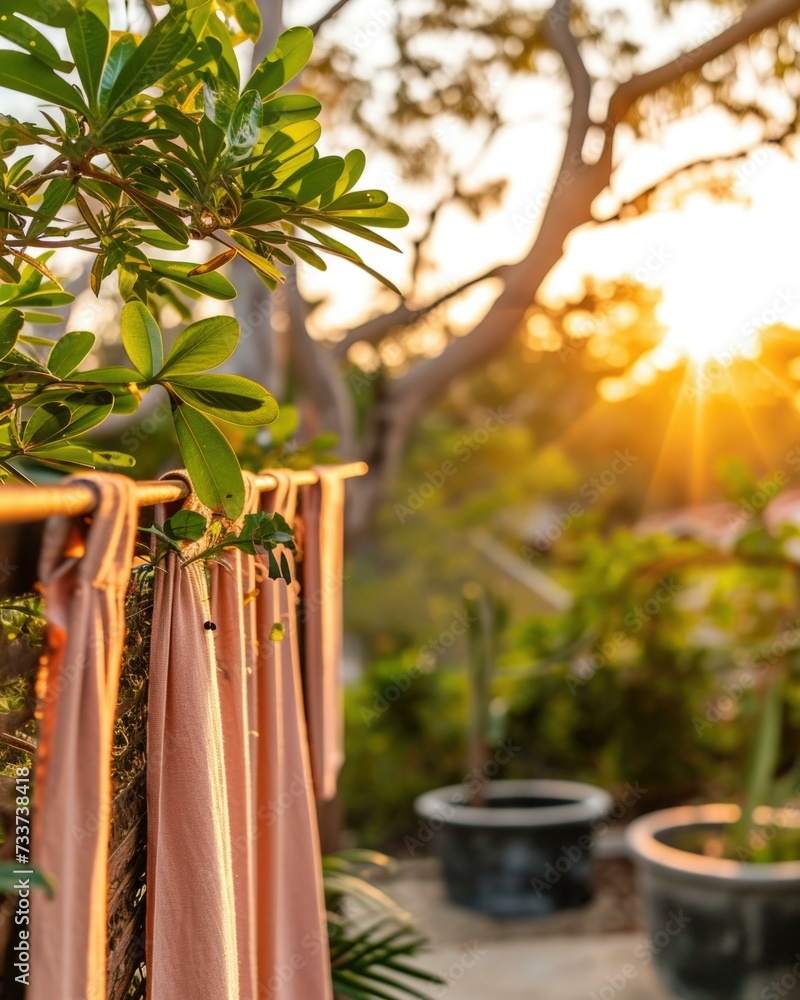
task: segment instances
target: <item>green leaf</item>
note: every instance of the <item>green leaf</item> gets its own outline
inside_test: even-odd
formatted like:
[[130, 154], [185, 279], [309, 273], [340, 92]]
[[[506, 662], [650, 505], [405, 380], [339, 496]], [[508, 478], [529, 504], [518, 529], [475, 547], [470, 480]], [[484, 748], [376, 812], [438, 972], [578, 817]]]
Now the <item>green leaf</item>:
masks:
[[0, 85], [14, 91], [31, 95], [45, 102], [72, 109], [84, 115], [88, 115], [88, 109], [79, 92], [53, 70], [46, 66], [35, 57], [26, 53], [11, 51], [4, 51], [0, 60]]
[[254, 227], [271, 223], [283, 218], [286, 213], [286, 208], [278, 203], [273, 201], [257, 199], [252, 199], [245, 202], [236, 221], [236, 228], [243, 228]]
[[40, 218], [32, 223], [30, 230], [30, 236], [36, 236], [43, 232], [54, 220], [62, 208], [70, 199], [75, 189], [74, 181], [67, 178], [55, 178], [47, 184], [39, 210]]
[[212, 167], [225, 145], [225, 130], [217, 125], [207, 116], [200, 119], [199, 128], [203, 158], [208, 171]]
[[146, 34], [136, 50], [121, 67], [116, 79], [108, 92], [106, 106], [109, 110], [113, 110], [158, 82], [183, 59], [189, 54], [197, 43], [190, 16], [179, 11], [171, 11]]
[[162, 380], [183, 374], [193, 374], [217, 367], [226, 361], [234, 352], [238, 343], [240, 332], [238, 321], [230, 317], [211, 317], [194, 323], [181, 332], [170, 350], [157, 377]]
[[269, 170], [276, 174], [276, 166], [292, 159], [305, 151], [313, 149], [321, 135], [321, 127], [318, 122], [306, 120], [291, 123], [284, 128], [270, 136], [259, 159], [258, 164], [260, 171]]
[[206, 532], [208, 527], [206, 518], [195, 511], [187, 510], [180, 510], [166, 520], [163, 526], [164, 533], [170, 538], [177, 541], [198, 541]]
[[69, 424], [71, 417], [71, 410], [62, 403], [54, 402], [48, 402], [35, 409], [25, 424], [23, 436], [23, 442], [27, 448], [50, 442], [54, 438], [61, 435]]
[[383, 191], [374, 189], [350, 192], [337, 199], [326, 207], [328, 211], [340, 211], [379, 208], [388, 203], [388, 195]]
[[263, 125], [278, 130], [291, 123], [295, 122], [315, 119], [321, 111], [321, 105], [319, 101], [307, 95], [297, 94], [295, 95], [282, 95], [264, 103], [263, 108]]
[[327, 270], [327, 265], [324, 259], [311, 247], [306, 244], [299, 241], [290, 239], [288, 242], [290, 249], [302, 260], [317, 269], [323, 271]]
[[362, 258], [358, 255], [356, 251], [327, 234], [315, 228], [301, 222], [297, 227], [313, 236], [323, 247], [334, 252], [339, 255], [356, 263], [362, 263]]
[[344, 159], [337, 156], [325, 156], [303, 167], [290, 177], [282, 186], [280, 194], [286, 193], [300, 204], [308, 204], [335, 185], [345, 169]]
[[69, 0], [0, 0], [0, 16], [5, 15], [7, 16], [15, 12], [21, 13], [33, 20], [55, 27], [65, 27], [71, 22], [75, 15], [75, 9]]
[[147, 380], [137, 371], [125, 367], [111, 366], [80, 372], [80, 382], [127, 385], [131, 383], [142, 383]]
[[[49, 338], [46, 338], [30, 334], [21, 334], [19, 338], [19, 342], [35, 346], [44, 346], [51, 349], [54, 345], [55, 341]], [[26, 313], [26, 321], [29, 314]]]
[[329, 216], [325, 213], [312, 211], [308, 213], [318, 223], [322, 223], [339, 228], [368, 241], [400, 253], [398, 247], [382, 236], [373, 232], [364, 225], [350, 221], [341, 217], [333, 215]]
[[49, 307], [54, 308], [70, 304], [74, 301], [74, 297], [71, 293], [59, 290], [42, 290], [15, 297], [12, 300], [15, 306], [36, 307]]
[[111, 412], [114, 404], [114, 395], [108, 390], [97, 390], [93, 392], [76, 392], [64, 397], [63, 402], [71, 410], [71, 418], [67, 429], [70, 436], [82, 435], [105, 420]]
[[203, 102], [204, 112], [213, 123], [220, 127], [223, 131], [227, 129], [239, 99], [239, 91], [230, 84], [208, 72], [204, 78], [203, 89]]
[[345, 170], [333, 190], [322, 197], [321, 204], [323, 206], [339, 198], [354, 187], [360, 178], [365, 168], [366, 160], [365, 154], [358, 148], [347, 153], [344, 158], [345, 162]]
[[[395, 284], [379, 272], [367, 265], [355, 251], [326, 234], [308, 225], [300, 224], [300, 228], [314, 236], [327, 251], [351, 261], [358, 267], [375, 278], [386, 287], [402, 297], [402, 293]], [[395, 249], [390, 243], [391, 248]]]
[[236, 52], [234, 48], [232, 35], [227, 25], [217, 17], [208, 17], [206, 28], [209, 37], [216, 45], [214, 60], [217, 74], [223, 79], [239, 90], [239, 67]]
[[92, 452], [92, 459], [96, 468], [107, 468], [111, 469], [124, 468], [131, 468], [135, 466], [136, 462], [133, 456], [121, 452], [103, 450]]
[[0, 308], [0, 359], [5, 358], [15, 346], [21, 329], [24, 324], [24, 314], [15, 308]]
[[314, 36], [310, 29], [305, 27], [292, 27], [280, 35], [274, 48], [262, 61], [252, 75], [245, 89], [249, 90], [255, 88], [265, 100], [284, 86], [303, 70], [309, 59], [313, 48]]
[[170, 105], [160, 103], [155, 105], [155, 110], [162, 122], [171, 130], [179, 135], [193, 152], [198, 152], [200, 144], [200, 131], [197, 123], [188, 115]]
[[240, 516], [244, 507], [245, 491], [241, 472], [236, 455], [222, 432], [206, 417], [191, 407], [181, 403], [174, 406], [172, 414], [181, 453], [195, 490], [200, 500], [212, 509], [222, 511], [229, 518], [234, 519]]
[[106, 107], [109, 96], [120, 75], [137, 49], [136, 41], [133, 35], [128, 32], [120, 36], [112, 47], [104, 68], [99, 88], [99, 103], [102, 108]]
[[188, 241], [188, 229], [181, 219], [167, 207], [156, 203], [151, 199], [145, 197], [131, 185], [127, 189], [128, 194], [148, 220], [173, 239], [185, 245]]
[[160, 230], [154, 229], [140, 229], [137, 234], [141, 240], [146, 243], [157, 248], [172, 251], [181, 251], [187, 249], [188, 244], [177, 241], [168, 236]]
[[151, 379], [163, 364], [163, 346], [161, 332], [153, 316], [141, 302], [131, 301], [123, 307], [121, 317], [121, 333], [123, 344], [128, 355], [137, 369], [147, 379]]
[[746, 788], [746, 799], [739, 822], [743, 833], [749, 833], [754, 823], [753, 814], [758, 807], [768, 803], [770, 784], [774, 780], [780, 755], [783, 707], [782, 692], [782, 683], [780, 677], [773, 676], [763, 695], [763, 700], [748, 760]]
[[47, 366], [51, 373], [62, 379], [66, 379], [79, 367], [91, 350], [95, 342], [95, 335], [89, 331], [70, 331], [60, 338], [53, 347], [48, 357]]
[[387, 202], [383, 207], [376, 208], [334, 211], [329, 208], [326, 212], [327, 217], [374, 227], [401, 228], [407, 225], [409, 220], [407, 212], [399, 206], [391, 202]]
[[31, 454], [37, 461], [60, 469], [66, 466], [75, 466], [92, 469], [96, 467], [94, 457], [91, 450], [85, 446], [68, 441], [59, 441], [50, 443], [37, 447]]
[[223, 233], [216, 232], [216, 239], [223, 244], [233, 249], [246, 260], [261, 274], [273, 281], [280, 282], [284, 280], [283, 276], [276, 266], [269, 260]]
[[2, 257], [0, 255], [0, 277], [3, 281], [13, 283], [19, 283], [21, 276], [19, 270], [12, 265]]
[[200, 293], [204, 294], [219, 300], [231, 300], [236, 298], [236, 289], [223, 275], [216, 271], [204, 274], [190, 276], [189, 272], [200, 266], [196, 263], [151, 259], [153, 273]]
[[[17, 872], [21, 866], [14, 862], [0, 862], [0, 893], [14, 892], [15, 888], [19, 886], [21, 876]], [[43, 889], [51, 899], [54, 894], [54, 881], [37, 869], [32, 869], [29, 874], [26, 873], [24, 877], [26, 881], [32, 888]]]
[[226, 140], [230, 155], [238, 159], [249, 156], [258, 141], [262, 124], [263, 113], [260, 94], [254, 90], [249, 90], [244, 93], [233, 111], [227, 130]]
[[243, 32], [247, 34], [251, 41], [257, 41], [261, 34], [262, 28], [262, 20], [258, 7], [257, 0], [232, 0], [232, 3], [236, 18]]
[[109, 17], [108, 0], [78, 0], [76, 7], [76, 16], [65, 30], [69, 46], [75, 65], [91, 106], [96, 107], [100, 87], [108, 54], [109, 40]]
[[198, 409], [229, 422], [242, 425], [259, 426], [269, 423], [278, 416], [278, 403], [263, 387], [241, 376], [208, 374], [210, 375], [185, 375], [169, 381], [171, 390], [185, 402]]
[[61, 59], [60, 54], [44, 35], [28, 23], [15, 15], [0, 14], [0, 35], [32, 54], [47, 66], [67, 72], [72, 69], [72, 64]]
[[60, 325], [63, 321], [61, 317], [55, 314], [45, 313], [30, 310], [26, 308], [24, 311], [26, 323], [35, 324]]

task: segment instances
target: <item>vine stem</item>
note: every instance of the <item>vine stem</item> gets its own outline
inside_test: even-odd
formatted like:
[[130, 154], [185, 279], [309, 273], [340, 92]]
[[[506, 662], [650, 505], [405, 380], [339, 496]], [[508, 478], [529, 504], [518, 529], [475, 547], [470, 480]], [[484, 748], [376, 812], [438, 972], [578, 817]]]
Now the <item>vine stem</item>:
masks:
[[8, 733], [3, 732], [0, 736], [0, 742], [1, 742], [15, 749], [32, 754], [36, 754], [38, 748], [36, 744], [30, 741], [20, 738]]

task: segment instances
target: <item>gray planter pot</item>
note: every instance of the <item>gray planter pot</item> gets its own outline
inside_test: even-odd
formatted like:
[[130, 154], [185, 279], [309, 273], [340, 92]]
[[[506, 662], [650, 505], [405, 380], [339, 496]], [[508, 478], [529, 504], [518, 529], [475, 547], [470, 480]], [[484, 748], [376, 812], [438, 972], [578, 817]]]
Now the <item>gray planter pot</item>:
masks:
[[453, 902], [499, 917], [542, 915], [588, 902], [590, 895], [590, 852], [593, 826], [606, 815], [612, 803], [609, 794], [590, 785], [564, 781], [493, 781], [486, 785], [487, 806], [477, 808], [466, 804], [465, 790], [460, 784], [428, 792], [416, 800], [415, 808], [427, 833], [433, 834], [434, 847], [441, 860], [447, 893]]
[[626, 837], [640, 871], [650, 948], [640, 956], [643, 961], [654, 961], [667, 985], [679, 996], [693, 1000], [774, 1000], [800, 997], [800, 862], [760, 864], [706, 857], [673, 846], [676, 839], [688, 831], [720, 832], [739, 818], [739, 807], [732, 805], [713, 805], [663, 810], [643, 817], [631, 823]]

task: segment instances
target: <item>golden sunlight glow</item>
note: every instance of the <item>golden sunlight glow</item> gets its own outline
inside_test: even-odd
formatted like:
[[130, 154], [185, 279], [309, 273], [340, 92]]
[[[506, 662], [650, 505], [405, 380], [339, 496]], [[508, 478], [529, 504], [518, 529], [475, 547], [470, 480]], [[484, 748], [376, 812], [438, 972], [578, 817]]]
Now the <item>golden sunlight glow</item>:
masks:
[[[704, 214], [713, 239], [701, 236], [694, 245], [684, 247], [679, 266], [664, 282], [664, 297], [657, 309], [657, 317], [667, 330], [663, 345], [674, 348], [703, 368], [715, 359], [727, 367], [737, 359], [758, 357], [760, 350], [760, 331], [780, 320], [780, 312], [763, 299], [764, 281], [753, 282], [754, 253], [745, 251], [742, 245], [742, 213], [729, 206], [708, 206]], [[754, 287], [758, 288], [758, 298], [754, 298]]]
[[754, 359], [761, 353], [760, 332], [772, 323], [772, 312], [764, 317], [748, 316], [747, 303], [747, 291], [738, 292], [736, 282], [731, 282], [724, 297], [702, 292], [695, 288], [685, 286], [669, 287], [663, 300], [657, 308], [657, 317], [667, 330], [663, 343], [665, 347], [673, 348], [680, 355], [687, 357], [702, 368], [715, 360], [729, 367], [734, 359]]

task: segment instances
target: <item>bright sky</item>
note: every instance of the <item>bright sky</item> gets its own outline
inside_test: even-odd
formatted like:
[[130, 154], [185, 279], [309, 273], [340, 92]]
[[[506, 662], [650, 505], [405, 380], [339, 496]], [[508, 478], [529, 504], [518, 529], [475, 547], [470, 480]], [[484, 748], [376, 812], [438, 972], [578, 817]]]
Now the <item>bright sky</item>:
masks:
[[[665, 292], [661, 318], [671, 328], [667, 343], [712, 355], [729, 343], [747, 340], [748, 324], [767, 318], [780, 306], [779, 320], [800, 325], [800, 283], [793, 254], [786, 252], [790, 234], [800, 232], [800, 169], [791, 158], [773, 147], [761, 148], [734, 169], [736, 202], [718, 203], [696, 195], [630, 222], [585, 227], [570, 239], [565, 257], [549, 279], [542, 294], [553, 302], [576, 291], [584, 274], [610, 278], [630, 275]], [[430, 247], [433, 266], [424, 273], [417, 295], [424, 301], [499, 262], [517, 260], [526, 252], [537, 230], [539, 209], [552, 183], [563, 137], [563, 98], [551, 84], [519, 82], [502, 90], [503, 111], [512, 123], [488, 143], [469, 134], [454, 120], [444, 119], [437, 127], [437, 139], [468, 161], [480, 153], [470, 174], [476, 186], [482, 181], [505, 176], [510, 183], [503, 206], [477, 221], [458, 208], [444, 212]], [[729, 153], [753, 143], [753, 126], [737, 125], [714, 109], [693, 120], [669, 127], [656, 143], [619, 136], [624, 163], [615, 180], [620, 195], [647, 187], [668, 170], [687, 160]], [[394, 296], [344, 262], [333, 259], [324, 275], [303, 266], [303, 279], [309, 292], [329, 298], [318, 314], [318, 329], [347, 328], [366, 315], [394, 306]], [[724, 26], [708, 3], [693, 0], [680, 7], [675, 31], [655, 30], [651, 15], [653, 4], [634, 0], [614, 0], [633, 20], [644, 42], [642, 65], [646, 69]], [[419, 0], [354, 0], [325, 28], [371, 67], [392, 59], [391, 24], [398, 3], [411, 4]], [[363, 181], [365, 187], [382, 187], [412, 212], [411, 236], [418, 232], [434, 186], [423, 191], [405, 186], [388, 160], [372, 154]], [[406, 287], [408, 259], [369, 244], [358, 248], [373, 266]], [[310, 22], [326, 9], [330, 0], [288, 0], [286, 24]], [[341, 152], [356, 141], [354, 135], [323, 135], [323, 152]], [[476, 290], [465, 310], [488, 307], [491, 289]], [[31, 112], [18, 100], [11, 112], [21, 117]], [[389, 232], [403, 246], [408, 246], [405, 234]], [[612, 6], [604, 0], [593, 0], [598, 7]]]

